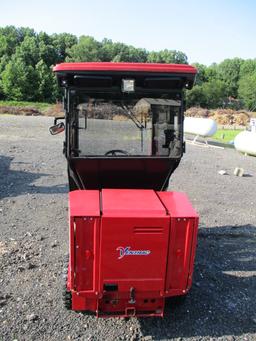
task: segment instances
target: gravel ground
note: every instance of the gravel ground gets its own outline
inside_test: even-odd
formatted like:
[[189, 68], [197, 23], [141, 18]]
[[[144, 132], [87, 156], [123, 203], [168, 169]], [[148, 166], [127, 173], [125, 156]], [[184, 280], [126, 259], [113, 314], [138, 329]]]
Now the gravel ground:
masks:
[[[234, 150], [210, 149], [188, 145], [186, 154], [171, 180], [170, 189], [187, 192], [201, 218], [193, 286], [184, 304], [180, 306], [167, 304], [165, 318], [126, 319], [98, 319], [78, 313], [65, 311], [61, 301], [61, 282], [64, 257], [68, 249], [67, 201], [67, 187], [66, 162], [61, 152], [63, 135], [49, 136], [48, 126], [52, 124], [52, 119], [43, 117], [0, 116], [0, 305], [0, 340], [145, 340], [256, 340], [256, 302], [255, 298], [256, 286], [256, 209], [256, 158], [242, 156]], [[245, 168], [246, 176], [241, 178], [233, 176], [233, 169], [238, 166]], [[221, 176], [217, 173], [223, 168], [229, 174]]]

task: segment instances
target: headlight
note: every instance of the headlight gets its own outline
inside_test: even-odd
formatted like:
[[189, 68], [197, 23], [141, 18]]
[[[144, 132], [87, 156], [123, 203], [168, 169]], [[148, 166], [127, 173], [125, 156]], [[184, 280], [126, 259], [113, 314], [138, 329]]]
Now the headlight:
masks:
[[135, 90], [135, 80], [133, 79], [122, 79], [122, 92], [134, 92]]

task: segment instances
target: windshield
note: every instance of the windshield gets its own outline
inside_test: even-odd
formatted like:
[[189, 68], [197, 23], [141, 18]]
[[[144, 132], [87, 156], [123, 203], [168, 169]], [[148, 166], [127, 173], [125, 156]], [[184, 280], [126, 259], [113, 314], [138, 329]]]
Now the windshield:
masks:
[[112, 99], [96, 98], [86, 96], [81, 103], [77, 104], [78, 132], [77, 140], [78, 144], [79, 156], [110, 156], [114, 157], [145, 156], [159, 156], [180, 157], [182, 151], [181, 144], [182, 146], [180, 107], [180, 102], [171, 99], [151, 98], [116, 100]]

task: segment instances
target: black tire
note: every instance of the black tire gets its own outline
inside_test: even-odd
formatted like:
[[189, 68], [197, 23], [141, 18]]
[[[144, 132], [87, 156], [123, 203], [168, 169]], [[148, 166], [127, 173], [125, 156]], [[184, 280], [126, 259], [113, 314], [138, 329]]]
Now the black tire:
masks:
[[71, 310], [72, 308], [72, 297], [71, 292], [67, 291], [65, 287], [63, 294], [63, 302], [64, 306], [67, 310]]
[[184, 304], [186, 300], [187, 296], [187, 294], [178, 296], [170, 297], [167, 299], [168, 304], [172, 305], [173, 306], [180, 306]]
[[62, 298], [64, 306], [67, 310], [71, 310], [72, 308], [72, 296], [71, 292], [67, 290], [67, 281], [68, 267], [68, 263], [69, 259], [70, 258], [66, 257], [65, 258], [63, 273], [63, 279]]

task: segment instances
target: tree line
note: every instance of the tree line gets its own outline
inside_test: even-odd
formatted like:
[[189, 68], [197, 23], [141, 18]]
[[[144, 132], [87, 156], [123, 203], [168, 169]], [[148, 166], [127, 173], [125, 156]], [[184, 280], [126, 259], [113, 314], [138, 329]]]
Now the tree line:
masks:
[[249, 59], [245, 60], [238, 58], [234, 58], [232, 59], [226, 59], [222, 62], [218, 64], [214, 63], [208, 67], [204, 65], [196, 63], [194, 64], [198, 71], [195, 85], [192, 90], [187, 92], [187, 107], [196, 106], [212, 109], [217, 108], [248, 109], [246, 110], [256, 111], [256, 59]]
[[[17, 28], [13, 26], [0, 27], [0, 100], [6, 100], [55, 102], [60, 96], [55, 77], [52, 71], [52, 65], [63, 62], [100, 61], [125, 62], [181, 63], [188, 64], [188, 59], [186, 54], [180, 51], [166, 49], [161, 51], [148, 51], [142, 48], [138, 48], [108, 39], [98, 41], [89, 36], [82, 36], [78, 38], [74, 34], [64, 33], [50, 35], [44, 32], [37, 33], [32, 28]], [[196, 84], [193, 89], [187, 92], [187, 105], [211, 108], [230, 106], [243, 107], [253, 110], [256, 105], [256, 60], [244, 60], [235, 58], [225, 60], [221, 63], [207, 66], [200, 64], [194, 64], [198, 69]]]

